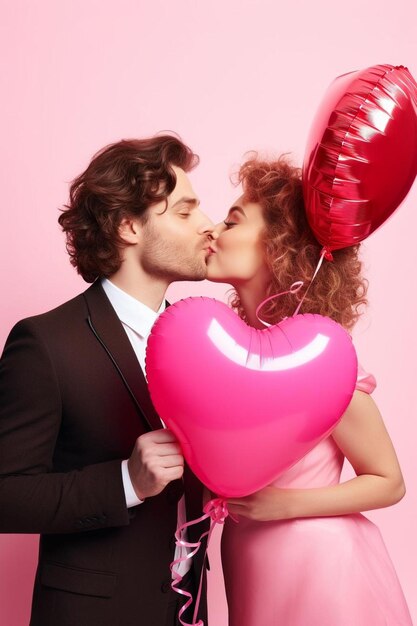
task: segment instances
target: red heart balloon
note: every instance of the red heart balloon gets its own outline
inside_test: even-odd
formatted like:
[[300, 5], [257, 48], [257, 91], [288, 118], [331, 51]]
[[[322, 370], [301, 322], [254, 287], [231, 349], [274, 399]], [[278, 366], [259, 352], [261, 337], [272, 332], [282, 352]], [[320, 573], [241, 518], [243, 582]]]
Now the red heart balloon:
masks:
[[265, 330], [258, 330], [246, 325], [226, 304], [210, 298], [188, 298], [170, 306], [158, 319], [149, 336], [146, 359], [146, 370], [151, 396], [158, 413], [180, 441], [184, 455], [193, 471], [211, 490], [224, 497], [241, 496], [254, 492], [272, 481], [282, 472], [306, 454], [335, 426], [348, 405], [355, 387], [357, 372], [356, 354], [350, 336], [340, 325], [328, 318], [318, 315], [297, 315]]
[[303, 168], [303, 189], [308, 220], [318, 241], [329, 251], [346, 247], [360, 242], [381, 225], [395, 210], [406, 196], [417, 174], [417, 84], [407, 69], [401, 66], [377, 65], [367, 69], [346, 74], [339, 77], [331, 84], [320, 106], [313, 123], [307, 144]]

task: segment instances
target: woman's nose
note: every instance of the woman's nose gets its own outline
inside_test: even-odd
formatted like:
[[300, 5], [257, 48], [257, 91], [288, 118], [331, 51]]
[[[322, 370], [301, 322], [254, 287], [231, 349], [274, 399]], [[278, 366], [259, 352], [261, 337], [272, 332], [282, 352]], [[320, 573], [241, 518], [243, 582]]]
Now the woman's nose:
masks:
[[225, 228], [224, 222], [222, 221], [215, 225], [213, 232], [214, 235], [215, 233], [215, 238], [218, 238], [222, 232]]

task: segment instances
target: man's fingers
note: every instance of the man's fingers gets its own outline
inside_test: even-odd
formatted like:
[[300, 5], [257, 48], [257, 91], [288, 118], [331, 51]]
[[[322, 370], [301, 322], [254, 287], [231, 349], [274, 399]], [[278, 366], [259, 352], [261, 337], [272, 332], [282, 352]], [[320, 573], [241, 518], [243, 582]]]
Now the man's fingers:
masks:
[[174, 466], [176, 467], [166, 468], [164, 471], [164, 475], [168, 482], [181, 478], [183, 474], [184, 469], [183, 466]]
[[179, 466], [183, 467], [184, 463], [184, 459], [183, 459], [182, 455], [172, 455], [168, 456], [165, 456], [161, 458], [161, 462], [163, 467], [168, 468]]
[[154, 449], [156, 456], [160, 456], [181, 455], [181, 446], [177, 443], [160, 443], [155, 446]]
[[165, 457], [174, 456], [182, 456], [181, 449], [179, 445], [170, 443], [171, 444], [158, 444], [152, 443], [149, 445], [143, 446], [139, 451], [140, 456], [143, 463], [147, 465], [155, 463], [162, 465], [164, 464], [163, 461]]
[[159, 443], [165, 443], [176, 442], [178, 441], [174, 434], [168, 429], [159, 429], [146, 434], [152, 441]]
[[175, 437], [170, 431], [165, 429], [160, 429], [162, 430], [153, 431], [140, 436], [137, 440], [136, 443], [137, 448], [144, 450], [156, 445], [166, 445], [164, 444], [179, 446], [178, 441]]

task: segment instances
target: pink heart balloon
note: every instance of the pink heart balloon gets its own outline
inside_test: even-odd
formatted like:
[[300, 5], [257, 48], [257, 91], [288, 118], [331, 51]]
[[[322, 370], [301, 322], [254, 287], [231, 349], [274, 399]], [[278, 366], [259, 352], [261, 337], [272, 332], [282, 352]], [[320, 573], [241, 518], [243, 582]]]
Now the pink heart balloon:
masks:
[[357, 358], [350, 336], [340, 325], [326, 317], [310, 314], [295, 316], [264, 330], [257, 330], [247, 325], [225, 304], [214, 299], [191, 297], [171, 305], [158, 319], [149, 336], [146, 359], [146, 369], [151, 397], [159, 414], [181, 443], [184, 456], [193, 471], [207, 487], [222, 497], [240, 497], [254, 492], [268, 484], [302, 457], [332, 430], [348, 406], [355, 387], [357, 371]]

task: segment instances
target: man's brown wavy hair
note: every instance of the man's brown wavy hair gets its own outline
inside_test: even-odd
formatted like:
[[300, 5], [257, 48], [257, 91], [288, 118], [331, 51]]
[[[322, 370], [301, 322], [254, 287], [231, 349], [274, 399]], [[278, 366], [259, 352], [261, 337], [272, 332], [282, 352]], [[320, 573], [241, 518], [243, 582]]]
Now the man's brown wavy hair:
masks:
[[199, 158], [176, 135], [158, 135], [150, 138], [123, 140], [105, 147], [94, 156], [86, 170], [73, 181], [70, 187], [69, 201], [58, 219], [59, 223], [66, 234], [67, 248], [71, 263], [88, 283], [99, 277], [109, 277], [119, 269], [121, 264], [121, 250], [125, 245], [119, 234], [119, 227], [122, 220], [127, 217], [141, 218], [144, 223], [147, 217], [146, 211], [151, 205], [165, 200], [175, 188], [176, 178], [172, 165], [177, 166], [188, 172], [198, 164]]
[[[275, 324], [283, 318], [294, 314], [297, 305], [310, 283], [319, 260], [322, 247], [313, 234], [307, 220], [303, 197], [301, 170], [293, 165], [287, 155], [282, 155], [276, 160], [261, 160], [256, 153], [251, 153], [245, 163], [241, 166], [236, 178], [236, 184], [242, 183], [245, 202], [258, 203], [262, 206], [267, 227], [264, 236], [266, 258], [272, 278], [265, 297], [288, 290], [295, 281], [304, 281], [304, 287], [296, 294], [290, 294], [273, 300], [265, 305], [260, 312], [261, 318]], [[367, 304], [368, 281], [361, 276], [362, 264], [359, 258], [359, 244], [333, 252], [334, 262], [324, 261], [303, 302], [300, 313], [315, 313], [330, 317], [350, 331], [361, 315], [360, 307]], [[245, 318], [239, 297], [235, 292], [231, 304], [241, 317]]]

